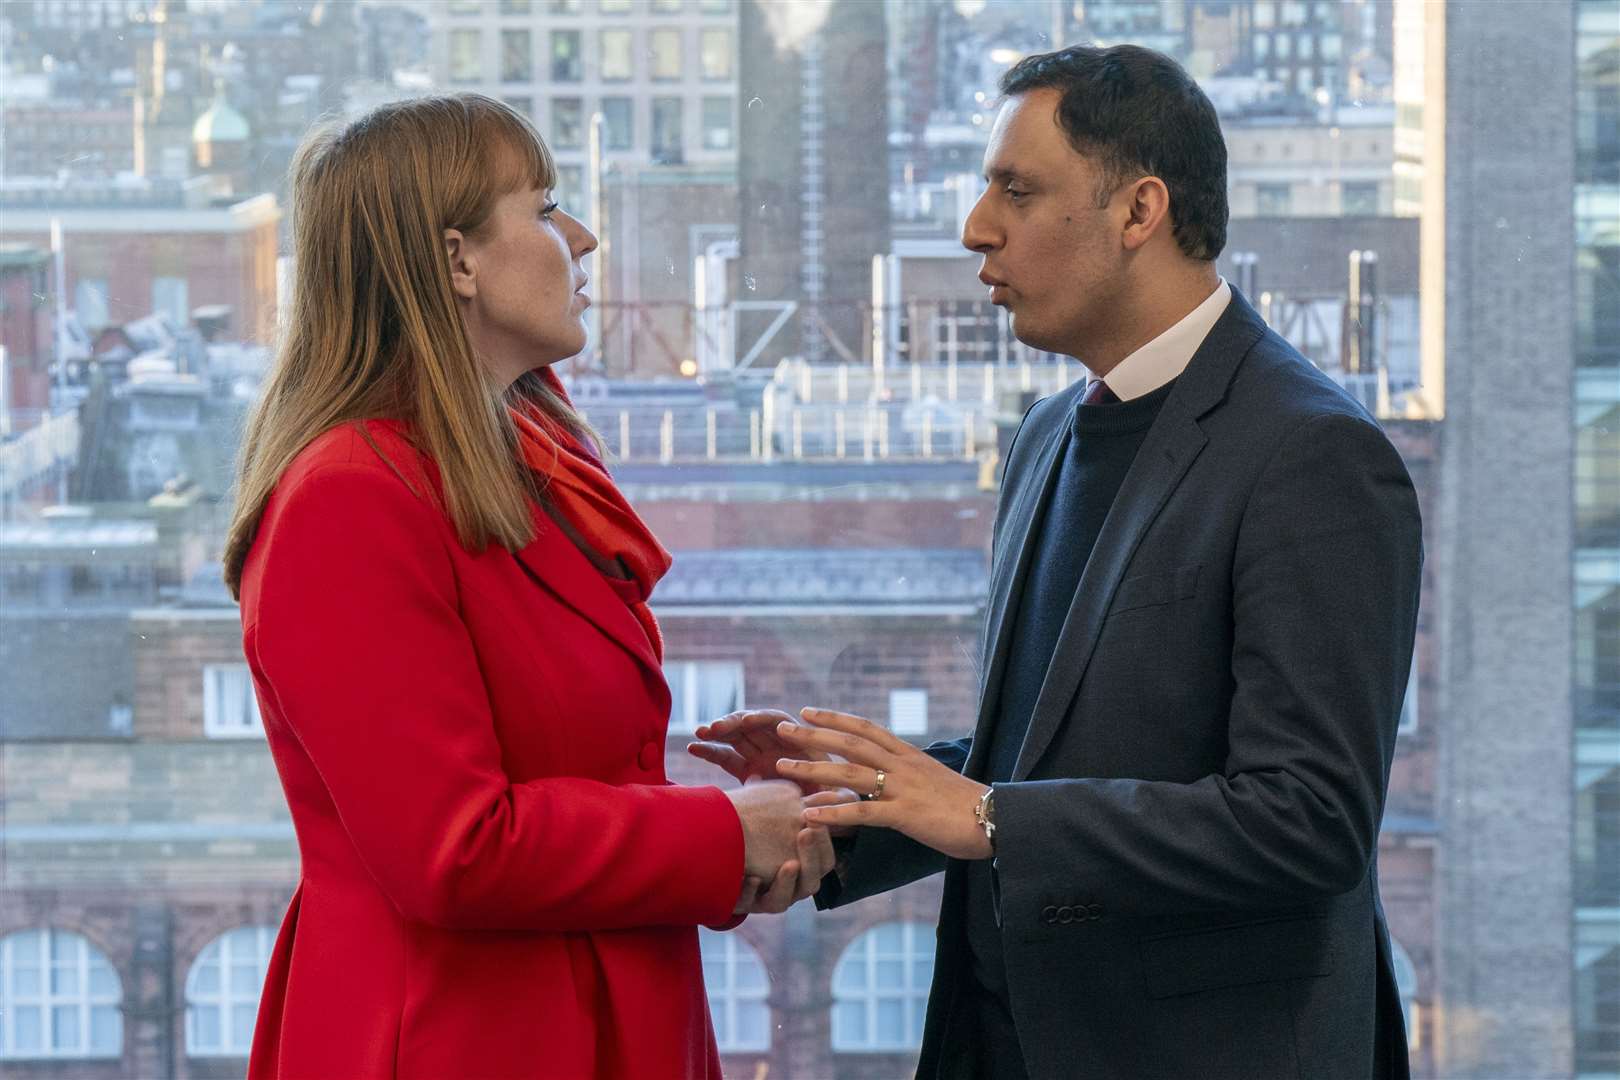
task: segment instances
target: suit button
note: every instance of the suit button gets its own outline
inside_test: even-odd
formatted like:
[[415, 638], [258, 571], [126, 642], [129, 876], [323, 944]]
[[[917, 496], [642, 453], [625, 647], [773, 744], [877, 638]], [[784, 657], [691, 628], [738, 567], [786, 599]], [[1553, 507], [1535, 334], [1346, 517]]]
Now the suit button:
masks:
[[1066, 925], [1074, 922], [1075, 912], [1073, 907], [1066, 905], [1059, 908], [1057, 915], [1058, 923], [1062, 925]]
[[1087, 916], [1088, 920], [1095, 920], [1100, 919], [1103, 913], [1103, 907], [1099, 904], [1091, 904], [1086, 906]]
[[638, 764], [643, 771], [655, 771], [661, 759], [662, 748], [656, 741], [648, 740], [642, 747], [638, 756]]
[[1042, 920], [1049, 925], [1055, 925], [1058, 920], [1058, 909], [1054, 906], [1046, 906], [1042, 912]]

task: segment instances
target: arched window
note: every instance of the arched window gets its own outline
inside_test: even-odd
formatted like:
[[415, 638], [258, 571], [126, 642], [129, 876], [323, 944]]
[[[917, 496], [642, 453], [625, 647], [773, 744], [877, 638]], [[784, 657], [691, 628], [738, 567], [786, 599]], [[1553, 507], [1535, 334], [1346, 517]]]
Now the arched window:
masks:
[[186, 1047], [189, 1056], [246, 1057], [250, 1050], [258, 1006], [276, 929], [269, 926], [238, 927], [214, 939], [199, 954], [188, 974], [186, 984]]
[[861, 935], [846, 949], [833, 974], [832, 1046], [835, 1052], [913, 1051], [920, 1045], [925, 1009], [933, 973], [935, 946], [935, 929], [928, 924], [892, 922], [879, 925]]
[[718, 1046], [722, 1052], [752, 1052], [769, 1050], [771, 1043], [768, 973], [755, 950], [736, 934], [699, 929], [704, 978]]
[[123, 1050], [120, 978], [104, 954], [82, 935], [68, 930], [48, 928], [23, 930], [0, 939], [0, 1059], [49, 1059], [118, 1058]]

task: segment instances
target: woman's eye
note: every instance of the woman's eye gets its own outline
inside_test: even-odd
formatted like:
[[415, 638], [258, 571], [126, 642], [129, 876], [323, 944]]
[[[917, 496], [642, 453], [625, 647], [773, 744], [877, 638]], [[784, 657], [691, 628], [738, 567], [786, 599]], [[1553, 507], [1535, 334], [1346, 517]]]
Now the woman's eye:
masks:
[[559, 209], [559, 204], [554, 201], [545, 205], [541, 211], [541, 217], [549, 219], [553, 213]]

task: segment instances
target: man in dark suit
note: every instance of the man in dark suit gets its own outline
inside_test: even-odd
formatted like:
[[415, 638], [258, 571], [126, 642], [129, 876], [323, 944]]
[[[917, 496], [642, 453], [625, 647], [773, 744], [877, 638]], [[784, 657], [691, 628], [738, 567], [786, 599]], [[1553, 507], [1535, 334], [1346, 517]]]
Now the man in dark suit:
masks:
[[773, 775], [860, 792], [861, 801], [806, 812], [842, 832], [840, 865], [816, 897], [821, 907], [842, 905], [946, 870], [937, 955], [919, 1077], [1162, 1078], [1169, 1080], [1405, 1077], [1406, 1041], [1377, 886], [1376, 846], [1415, 630], [1422, 551], [1418, 503], [1402, 461], [1372, 417], [1275, 334], [1215, 272], [1227, 219], [1224, 139], [1210, 101], [1171, 59], [1125, 45], [1028, 57], [1010, 71], [984, 164], [989, 187], [964, 224], [963, 244], [984, 256], [980, 275], [1023, 342], [1080, 359], [1092, 377], [1034, 405], [1009, 448], [994, 535], [980, 705], [973, 737], [919, 749], [858, 717], [807, 709], [798, 725], [779, 713], [736, 714], [700, 730], [695, 753], [741, 774]]

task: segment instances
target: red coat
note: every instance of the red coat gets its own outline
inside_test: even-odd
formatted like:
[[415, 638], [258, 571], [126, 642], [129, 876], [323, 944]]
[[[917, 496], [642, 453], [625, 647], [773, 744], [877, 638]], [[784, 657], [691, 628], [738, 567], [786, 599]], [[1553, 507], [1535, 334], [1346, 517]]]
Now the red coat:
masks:
[[670, 692], [643, 630], [612, 587], [542, 513], [536, 540], [515, 556], [496, 544], [476, 555], [459, 544], [447, 516], [412, 491], [436, 485], [436, 472], [387, 421], [365, 425], [393, 468], [349, 425], [320, 436], [288, 467], [270, 500], [242, 576], [244, 646], [299, 843], [302, 874], [270, 960], [249, 1067], [249, 1077], [697, 1077], [719, 1079], [721, 1070], [707, 1009], [696, 927], [727, 922], [744, 874], [739, 818], [720, 789], [672, 786], [663, 771]]

